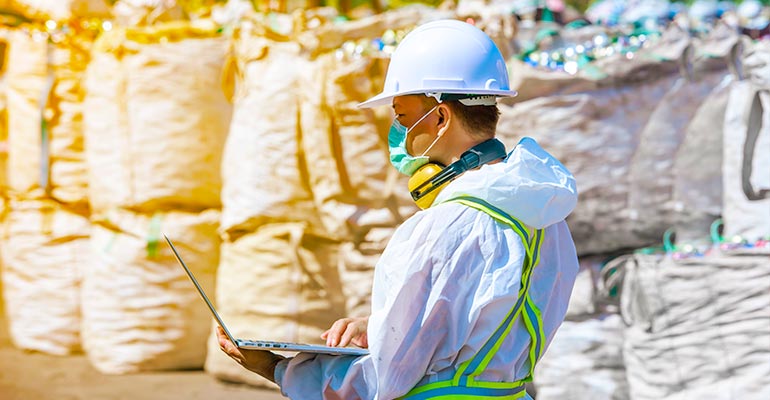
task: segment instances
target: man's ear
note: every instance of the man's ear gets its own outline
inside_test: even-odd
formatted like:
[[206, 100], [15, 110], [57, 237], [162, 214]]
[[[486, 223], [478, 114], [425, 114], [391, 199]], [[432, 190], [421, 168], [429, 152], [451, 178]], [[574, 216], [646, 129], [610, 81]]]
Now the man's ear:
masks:
[[438, 121], [437, 128], [440, 130], [449, 124], [449, 122], [451, 119], [451, 111], [449, 107], [445, 104], [439, 104], [437, 109]]

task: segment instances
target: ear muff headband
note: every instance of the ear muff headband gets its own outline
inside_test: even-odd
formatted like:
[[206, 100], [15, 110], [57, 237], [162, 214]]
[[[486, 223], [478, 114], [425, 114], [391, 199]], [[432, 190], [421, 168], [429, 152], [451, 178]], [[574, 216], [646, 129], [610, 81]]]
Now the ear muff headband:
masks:
[[454, 162], [415, 188], [410, 193], [414, 201], [419, 200], [445, 183], [450, 181], [468, 170], [474, 169], [484, 164], [506, 157], [505, 146], [499, 140], [492, 138], [473, 147], [462, 154], [459, 160]]

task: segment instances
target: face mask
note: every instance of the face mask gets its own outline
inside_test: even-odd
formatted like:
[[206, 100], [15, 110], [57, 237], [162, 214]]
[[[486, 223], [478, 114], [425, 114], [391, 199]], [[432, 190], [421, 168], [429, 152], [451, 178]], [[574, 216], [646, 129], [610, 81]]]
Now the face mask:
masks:
[[395, 118], [389, 131], [388, 138], [390, 158], [391, 164], [401, 173], [410, 176], [418, 169], [429, 162], [429, 157], [425, 155], [436, 143], [442, 135], [438, 135], [428, 148], [419, 156], [413, 156], [409, 154], [406, 148], [406, 140], [408, 133], [439, 106], [435, 106], [409, 128], [405, 127]]

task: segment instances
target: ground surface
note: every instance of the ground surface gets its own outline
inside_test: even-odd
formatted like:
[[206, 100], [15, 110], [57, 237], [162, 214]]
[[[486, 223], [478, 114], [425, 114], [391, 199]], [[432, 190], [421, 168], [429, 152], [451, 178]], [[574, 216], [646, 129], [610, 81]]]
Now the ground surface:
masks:
[[46, 399], [69, 400], [175, 400], [179, 399], [192, 400], [202, 399], [253, 400], [271, 400], [286, 399], [276, 391], [257, 389], [249, 386], [223, 383], [202, 371], [192, 371], [160, 373], [152, 373], [118, 376], [107, 376], [96, 371], [83, 355], [60, 357], [25, 352], [12, 347], [2, 303], [2, 296], [0, 296], [0, 400], [41, 400]]

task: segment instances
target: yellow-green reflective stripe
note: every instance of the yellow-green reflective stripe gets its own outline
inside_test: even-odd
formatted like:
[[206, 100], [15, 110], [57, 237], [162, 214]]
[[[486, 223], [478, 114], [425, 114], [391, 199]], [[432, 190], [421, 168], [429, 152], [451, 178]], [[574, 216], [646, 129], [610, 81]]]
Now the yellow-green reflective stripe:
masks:
[[[522, 314], [523, 305], [525, 297], [520, 297], [515, 306], [515, 309], [510, 312], [508, 317], [501, 324], [493, 335], [477, 354], [470, 360], [474, 361], [467, 365], [473, 367], [470, 374], [463, 374], [455, 377], [459, 384], [470, 385], [475, 381], [475, 377], [479, 376], [486, 368], [491, 359], [497, 352], [510, 331], [511, 330], [516, 317]], [[492, 347], [488, 349], [488, 343], [493, 343]], [[503, 328], [502, 332], [499, 328]]]
[[417, 390], [414, 390], [401, 398], [407, 400], [440, 399], [518, 399], [523, 397], [526, 393], [525, 388], [523, 383], [509, 384], [504, 387], [492, 385], [457, 386], [449, 384], [449, 380], [442, 382], [438, 382], [421, 387]]
[[[538, 355], [541, 350], [543, 344], [539, 340], [541, 336], [538, 331], [542, 331], [539, 312], [529, 296], [528, 291], [531, 285], [532, 265], [528, 258], [524, 260], [523, 268], [524, 272], [522, 277], [521, 288], [517, 302], [489, 340], [470, 361], [470, 364], [464, 366], [461, 372], [459, 369], [454, 380], [461, 384], [472, 384], [468, 382], [475, 382], [475, 377], [479, 376], [486, 368], [491, 359], [497, 352], [512, 328], [516, 316], [522, 316], [532, 339], [532, 345], [530, 350], [530, 354]], [[528, 303], [531, 308], [537, 309], [533, 316], [529, 316], [527, 310]], [[463, 374], [468, 366], [474, 366], [473, 371], [467, 375]], [[490, 349], [488, 344], [494, 340], [494, 344]], [[484, 355], [479, 363], [478, 357]], [[537, 361], [537, 357], [529, 359]], [[542, 237], [541, 231], [536, 232]], [[534, 324], [530, 319], [535, 318]], [[534, 361], [531, 361], [531, 365], [534, 366]], [[503, 332], [499, 330], [504, 327]]]
[[[445, 381], [436, 382], [414, 388], [408, 394], [400, 399], [411, 399], [415, 396], [431, 391], [434, 392], [442, 388], [459, 387], [449, 380]], [[523, 381], [517, 381], [515, 382], [473, 382], [467, 386], [463, 387], [474, 388], [501, 389], [516, 389], [524, 386]]]
[[[473, 382], [475, 377], [481, 374], [499, 348], [512, 327], [514, 318], [520, 314], [527, 289], [530, 285], [524, 280], [531, 275], [527, 272], [530, 268], [532, 257], [530, 252], [533, 247], [528, 241], [529, 236], [523, 225], [517, 220], [506, 213], [490, 205], [482, 200], [468, 197], [460, 197], [452, 200], [483, 212], [511, 227], [522, 239], [526, 253], [522, 268], [522, 281], [517, 302], [499, 326], [476, 355], [459, 366], [452, 381], [456, 385], [468, 385], [469, 381]], [[470, 366], [471, 373], [466, 375], [466, 371]]]
[[532, 300], [528, 295], [524, 307], [524, 312], [521, 314], [526, 328], [532, 339], [532, 344], [530, 347], [528, 355], [529, 361], [529, 379], [534, 373], [535, 364], [539, 358], [539, 354], [542, 348], [542, 343], [540, 339], [541, 324], [537, 315], [532, 306]]
[[[542, 317], [540, 311], [530, 296], [527, 287], [526, 301], [524, 305], [524, 311], [522, 315], [525, 326], [529, 333], [532, 339], [532, 343], [529, 353], [529, 374], [525, 380], [530, 382], [534, 373], [535, 365], [542, 355], [545, 339], [545, 335], [542, 325]], [[532, 244], [533, 262], [532, 268], [527, 271], [530, 276], [533, 272], [535, 267], [539, 261], [540, 250], [543, 240], [543, 229], [537, 230]], [[529, 275], [526, 280], [528, 284], [531, 282]]]
[[530, 243], [529, 233], [523, 224], [514, 218], [498, 208], [491, 205], [482, 200], [469, 197], [459, 197], [449, 201], [453, 202], [457, 202], [481, 211], [493, 218], [507, 225], [510, 225], [521, 238], [529, 256], [530, 246], [526, 246]]
[[535, 238], [533, 242], [533, 247], [532, 251], [533, 255], [532, 268], [533, 269], [539, 264], [540, 258], [540, 250], [542, 246], [544, 239], [544, 229], [538, 229], [535, 234]]
[[[503, 211], [479, 199], [468, 197], [462, 197], [451, 200], [481, 211], [502, 223], [510, 226], [520, 236], [525, 248], [525, 257], [522, 267], [521, 286], [516, 304], [483, 347], [474, 357], [460, 365], [452, 380], [432, 383], [412, 389], [403, 399], [417, 400], [426, 399], [519, 399], [527, 395], [522, 382], [531, 381], [534, 364], [541, 355], [544, 338], [540, 313], [528, 293], [532, 271], [539, 261], [539, 254], [543, 239], [543, 230], [536, 230], [531, 234], [520, 222]], [[483, 372], [513, 327], [514, 316], [523, 315], [525, 325], [532, 338], [532, 345], [530, 349], [530, 372], [524, 380], [513, 382], [477, 382], [474, 378]], [[471, 364], [473, 372], [469, 375], [464, 374]], [[513, 390], [516, 394], [505, 394], [504, 390]]]
[[[537, 336], [540, 347], [536, 354], [538, 360], [542, 356], [543, 350], [543, 346], [545, 342], [545, 334], [542, 325], [542, 317], [541, 312], [535, 303], [528, 294], [528, 304], [535, 314], [537, 323], [539, 327], [537, 330], [538, 336]], [[536, 232], [533, 251], [534, 256], [532, 265], [530, 271], [530, 275], [539, 263], [540, 259], [540, 251], [544, 238], [544, 230], [542, 228]], [[528, 282], [532, 282], [529, 279]]]
[[[502, 399], [509, 400], [513, 400], [524, 399], [526, 392], [521, 392], [515, 395], [495, 396], [471, 395], [466, 394], [456, 395], [444, 395], [425, 397], [420, 399], [443, 400], [470, 400], [468, 399], [477, 400], [498, 400]], [[416, 397], [414, 400], [418, 400]], [[409, 399], [412, 400], [411, 396]]]
[[[530, 286], [530, 279], [533, 267], [533, 260], [540, 257], [532, 251], [539, 250], [539, 241], [542, 241], [543, 234], [542, 230], [536, 230], [533, 242], [523, 242], [527, 254], [522, 266], [522, 281], [517, 302], [495, 332], [474, 357], [460, 365], [452, 381], [455, 385], [469, 385], [475, 383], [475, 378], [482, 373], [505, 339], [512, 328], [514, 318], [522, 313], [522, 306], [529, 297], [527, 293]], [[496, 209], [491, 209], [487, 203], [477, 199], [464, 197], [453, 200], [482, 211], [510, 226], [519, 234], [522, 240], [526, 240], [529, 236], [520, 222], [503, 211]], [[538, 336], [536, 331], [529, 329], [533, 344], [531, 349], [536, 351], [541, 345], [538, 341]], [[472, 372], [467, 375], [466, 370], [470, 368]]]
[[522, 272], [526, 275], [522, 279], [522, 281], [529, 281], [529, 276], [533, 273], [534, 269], [539, 262], [540, 256], [540, 250], [544, 237], [544, 233], [542, 229], [535, 231], [535, 235], [532, 243], [528, 244], [529, 249], [529, 253], [532, 257], [531, 267]]

